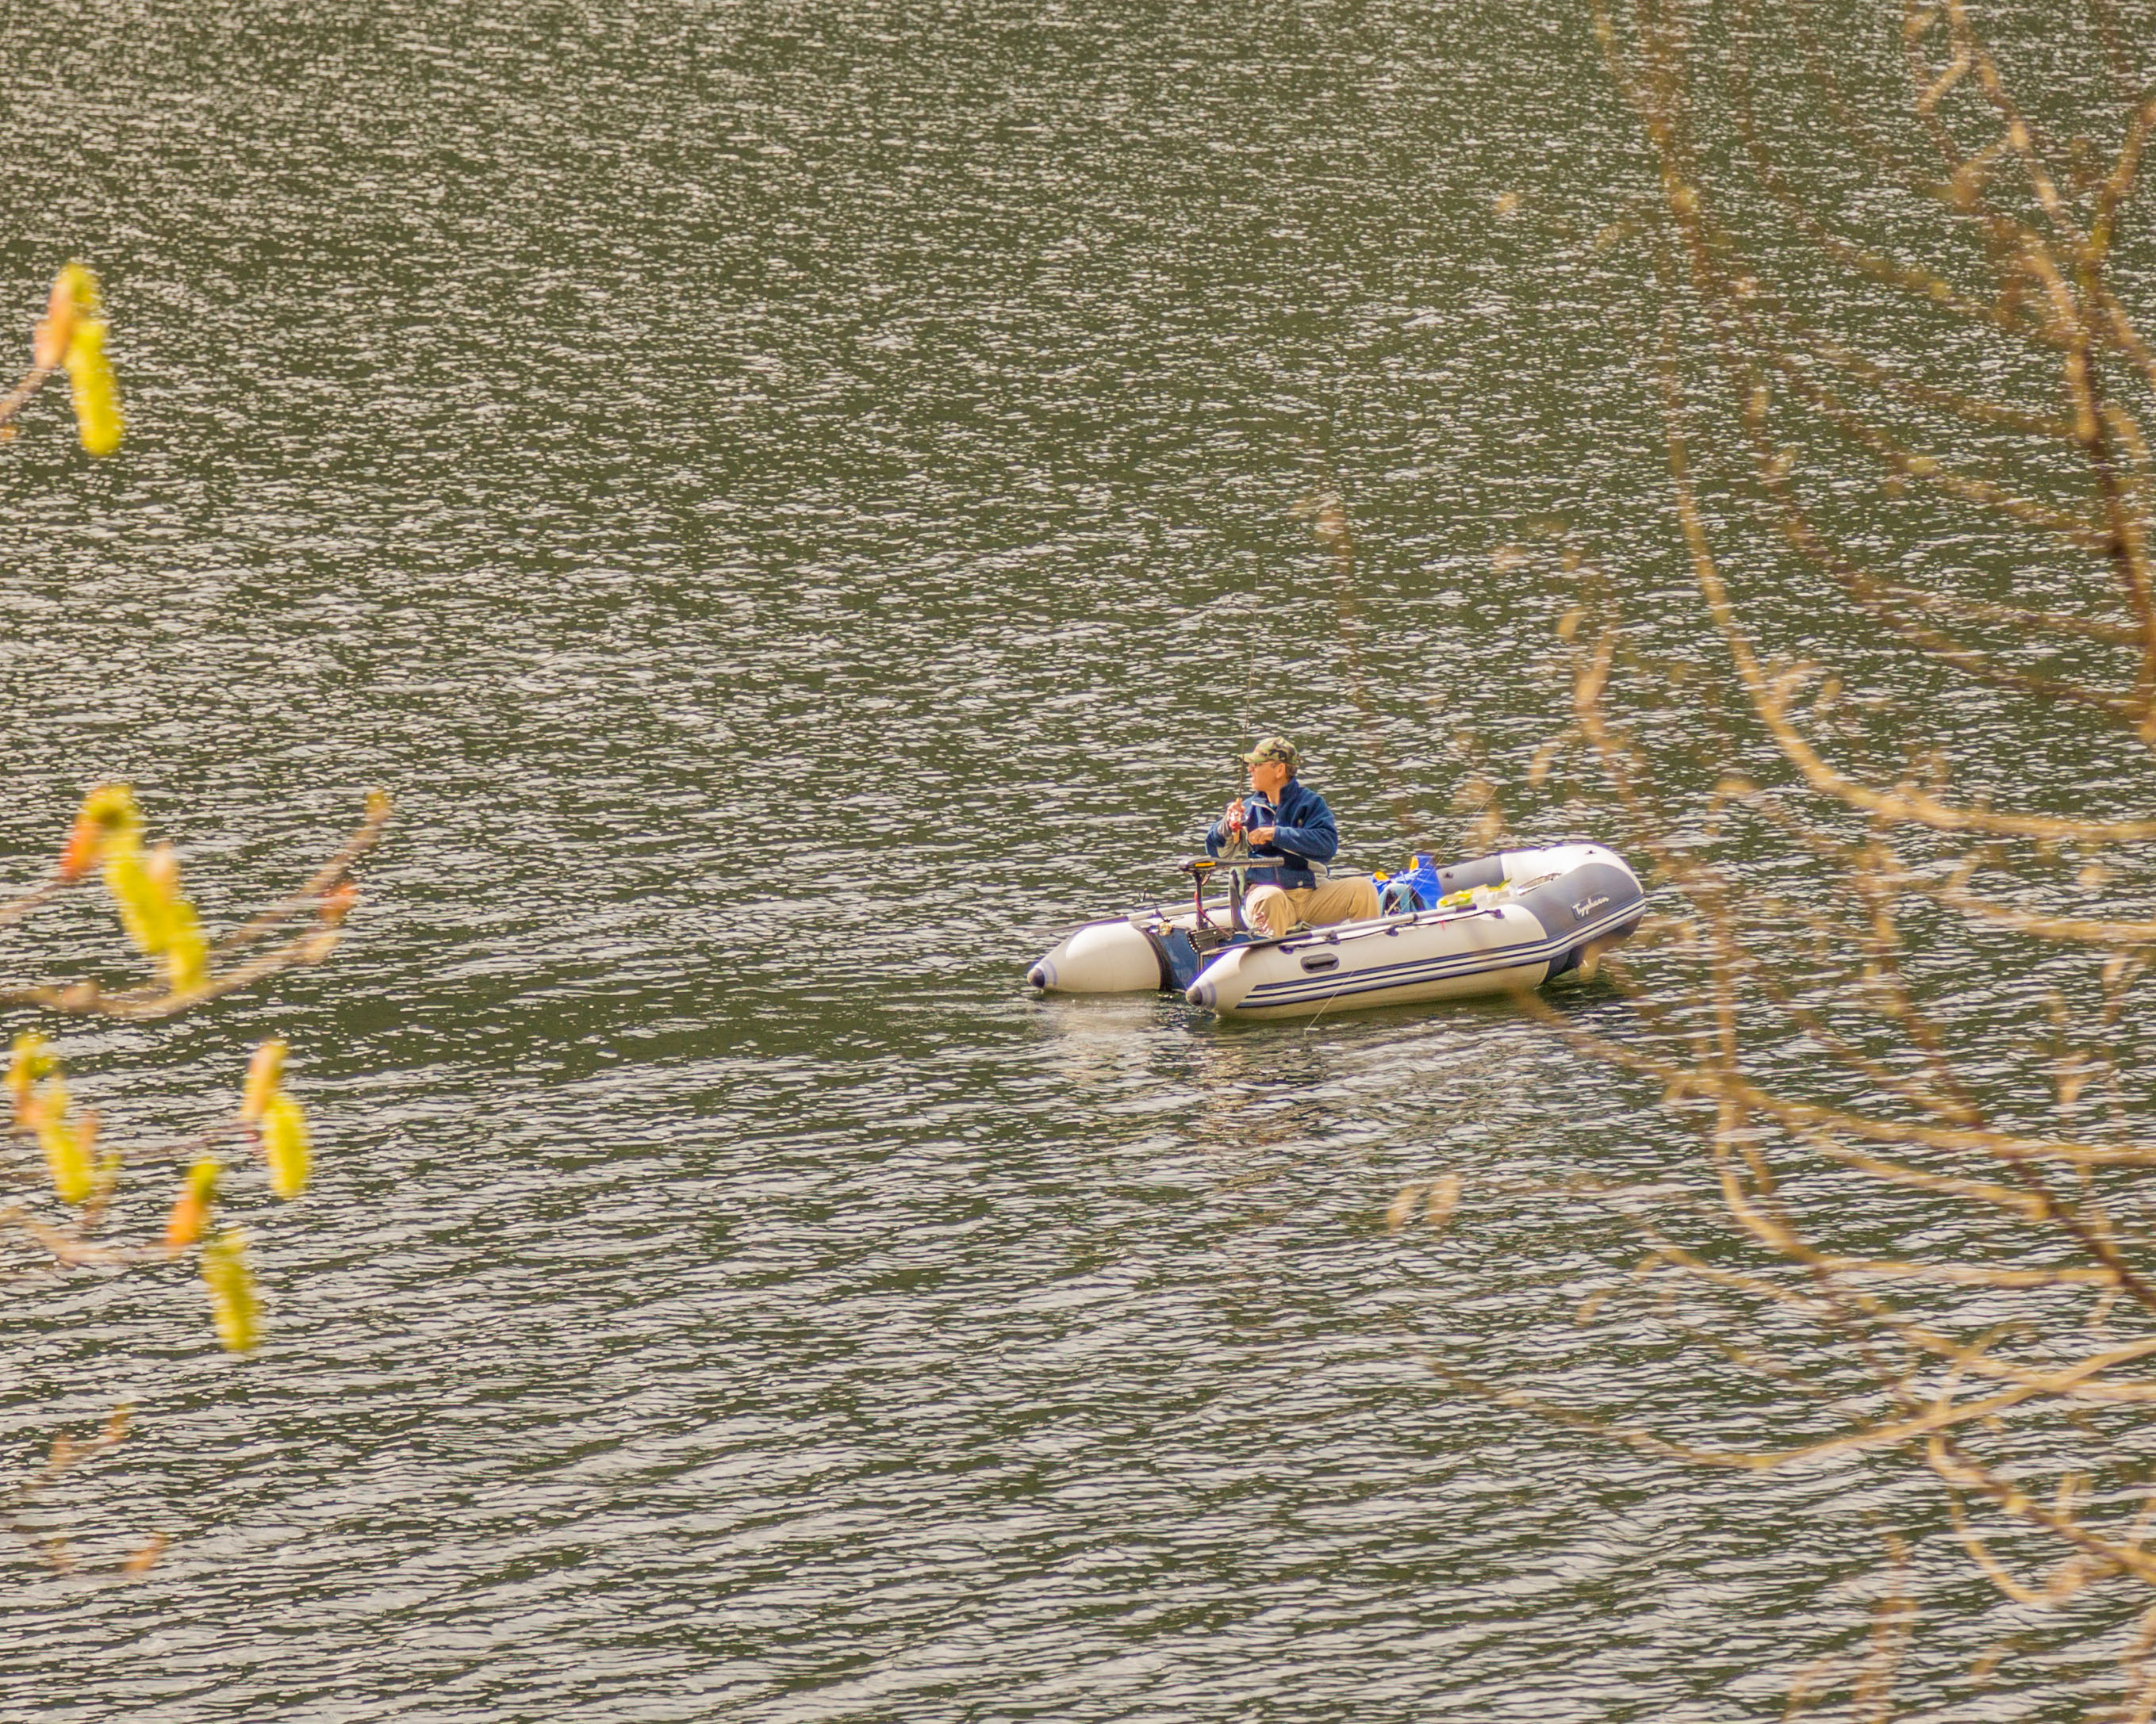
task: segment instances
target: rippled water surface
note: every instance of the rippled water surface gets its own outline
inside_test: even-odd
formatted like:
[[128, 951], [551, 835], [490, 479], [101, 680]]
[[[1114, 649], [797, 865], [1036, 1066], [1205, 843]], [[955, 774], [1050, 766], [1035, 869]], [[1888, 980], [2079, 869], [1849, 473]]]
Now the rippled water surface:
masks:
[[[1539, 1024], [1485, 1007], [1234, 1029], [1165, 1000], [1038, 1001], [1023, 969], [1070, 922], [1164, 894], [1252, 731], [1294, 734], [1366, 866], [1404, 849], [1393, 792], [1430, 844], [1464, 843], [1463, 785], [1499, 776], [1524, 836], [1599, 835], [1593, 783], [1522, 776], [1570, 697], [1548, 671], [1556, 589], [1497, 552], [1571, 535], [1650, 603], [1682, 580], [1645, 362], [1655, 317], [1643, 263], [1608, 237], [1654, 180], [1579, 10], [1535, 6], [388, 4], [128, 6], [9, 17], [3, 298], [23, 321], [55, 260], [79, 252], [104, 271], [132, 420], [126, 450], [93, 468], [43, 403], [5, 455], [6, 845], [29, 878], [88, 781], [128, 777], [219, 917], [300, 875], [383, 783], [400, 812], [336, 961], [162, 1030], [75, 1033], [78, 1089], [145, 1137], [219, 1105], [254, 1036], [285, 1034], [320, 1137], [318, 1185], [297, 1209], [255, 1218], [272, 1331], [253, 1360], [214, 1356], [193, 1285], [178, 1270], [13, 1291], [1, 1411], [11, 1466], [61, 1423], [135, 1398], [140, 1434], [55, 1506], [108, 1554], [151, 1528], [175, 1542], [146, 1578], [110, 1584], [4, 1558], [0, 1712], [62, 1718], [1716, 1718], [1773, 1715], [1806, 1660], [1862, 1647], [1895, 1475], [1848, 1463], [1771, 1479], [1686, 1470], [1446, 1388], [1426, 1356], [1491, 1374], [1552, 1364], [1584, 1401], [1712, 1394], [1655, 1352], [1589, 1344], [1571, 1309], [1627, 1244], [1601, 1211], [1506, 1195], [1533, 1182], [1662, 1178], [1695, 1153], [1640, 1086]], [[1450, 1168], [1471, 1182], [1450, 1239], [1385, 1229], [1395, 1192]], [[118, 952], [87, 911], [8, 949], [12, 972]], [[1353, 593], [1299, 505], [1339, 495], [1354, 536]], [[2062, 1665], [1986, 1703], [2020, 1717], [2079, 1691]], [[1621, 1029], [1616, 996], [1588, 987], [1563, 1009]]]

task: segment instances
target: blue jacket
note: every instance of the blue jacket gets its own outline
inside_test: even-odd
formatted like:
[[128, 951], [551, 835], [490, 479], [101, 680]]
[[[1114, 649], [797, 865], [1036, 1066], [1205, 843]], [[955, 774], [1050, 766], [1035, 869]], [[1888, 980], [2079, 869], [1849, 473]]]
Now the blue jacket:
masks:
[[[1291, 777], [1282, 788], [1273, 818], [1265, 816], [1261, 798], [1245, 798], [1245, 830], [1271, 824], [1277, 829], [1273, 844], [1252, 849], [1260, 865], [1253, 866], [1248, 877], [1250, 885], [1276, 884], [1291, 890], [1313, 887], [1317, 880], [1306, 862], [1329, 863], [1339, 849], [1335, 819], [1321, 794]], [[1224, 824], [1217, 821], [1206, 834], [1207, 854], [1218, 856], [1227, 839]], [[1265, 858], [1277, 859], [1274, 866], [1262, 865]]]

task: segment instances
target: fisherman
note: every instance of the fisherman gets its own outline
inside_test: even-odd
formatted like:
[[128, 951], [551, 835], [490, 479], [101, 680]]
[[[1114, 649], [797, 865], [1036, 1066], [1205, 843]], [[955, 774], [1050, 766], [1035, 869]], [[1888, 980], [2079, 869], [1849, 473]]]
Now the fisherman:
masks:
[[1320, 877], [1311, 865], [1328, 863], [1339, 849], [1336, 822], [1323, 797], [1296, 779], [1301, 757], [1286, 738], [1271, 735], [1241, 757], [1255, 798], [1248, 806], [1240, 797], [1231, 801], [1206, 836], [1206, 851], [1213, 856], [1245, 837], [1255, 861], [1244, 909], [1255, 931], [1276, 938], [1301, 921], [1316, 926], [1375, 917], [1380, 913], [1377, 886], [1366, 875]]

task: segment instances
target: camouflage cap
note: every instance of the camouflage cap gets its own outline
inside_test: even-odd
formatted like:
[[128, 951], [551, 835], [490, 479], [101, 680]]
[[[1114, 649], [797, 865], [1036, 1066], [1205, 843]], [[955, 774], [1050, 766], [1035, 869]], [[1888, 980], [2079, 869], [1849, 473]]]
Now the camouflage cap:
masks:
[[1240, 757], [1247, 767], [1276, 761], [1286, 764], [1291, 775], [1299, 770], [1301, 757], [1295, 747], [1284, 737], [1276, 735], [1264, 738]]

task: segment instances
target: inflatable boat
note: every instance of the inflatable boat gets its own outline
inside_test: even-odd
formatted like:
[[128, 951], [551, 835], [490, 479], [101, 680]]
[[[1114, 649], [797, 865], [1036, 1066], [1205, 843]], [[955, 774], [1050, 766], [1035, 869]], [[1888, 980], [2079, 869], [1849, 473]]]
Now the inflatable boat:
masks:
[[[1601, 954], [1633, 933], [1644, 913], [1644, 892], [1633, 872], [1614, 852], [1590, 843], [1497, 853], [1441, 868], [1419, 856], [1415, 870], [1381, 880], [1383, 915], [1267, 938], [1247, 927], [1240, 912], [1240, 873], [1229, 860], [1201, 857], [1183, 865], [1196, 882], [1191, 903], [1143, 909], [1079, 926], [1029, 968], [1027, 980], [1042, 993], [1090, 993], [1173, 990], [1219, 1014], [1254, 1018], [1484, 996], [1532, 989], [1560, 976], [1592, 977]], [[1209, 899], [1209, 875], [1228, 872], [1229, 894]]]

